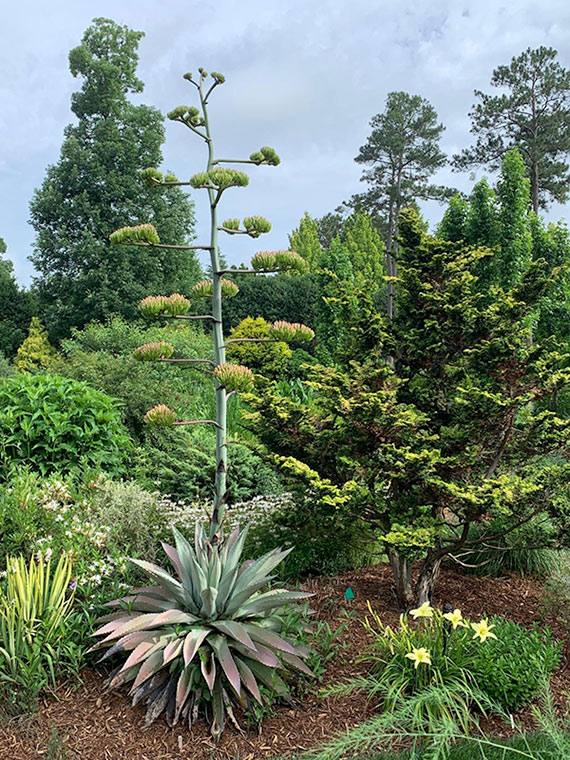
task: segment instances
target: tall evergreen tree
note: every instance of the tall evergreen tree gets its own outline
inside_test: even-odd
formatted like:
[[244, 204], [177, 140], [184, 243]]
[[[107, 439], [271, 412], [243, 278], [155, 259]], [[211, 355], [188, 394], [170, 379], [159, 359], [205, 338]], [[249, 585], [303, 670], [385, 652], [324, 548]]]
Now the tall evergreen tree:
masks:
[[536, 213], [550, 201], [565, 202], [569, 196], [570, 172], [567, 158], [570, 154], [570, 70], [563, 68], [557, 60], [557, 50], [542, 46], [535, 49], [528, 49], [512, 59], [510, 64], [500, 66], [493, 71], [490, 85], [504, 91], [499, 95], [490, 95], [474, 90], [479, 102], [474, 105], [469, 115], [472, 121], [471, 131], [477, 138], [475, 145], [464, 150], [453, 158], [454, 168], [461, 169], [484, 165], [497, 170], [505, 153], [515, 146], [521, 151], [531, 185], [532, 208]]
[[140, 181], [139, 171], [162, 162], [161, 148], [164, 138], [163, 116], [155, 109], [144, 105], [134, 106], [128, 99], [129, 93], [141, 93], [144, 84], [136, 76], [139, 43], [144, 34], [119, 25], [110, 20], [99, 18], [85, 31], [81, 44], [69, 53], [71, 75], [83, 79], [82, 89], [72, 95], [71, 108], [78, 121], [66, 127], [59, 162], [48, 168], [46, 178], [31, 202], [31, 222], [37, 234], [32, 261], [40, 274], [35, 283], [42, 314], [53, 337], [60, 338], [89, 321], [114, 313], [129, 317], [135, 316], [135, 305], [143, 296], [159, 291], [188, 290], [201, 274], [197, 260], [190, 252], [136, 247], [115, 248], [109, 245], [108, 235], [123, 223], [153, 222], [164, 243], [179, 244], [188, 243], [188, 232], [193, 226], [193, 204], [178, 187], [168, 188], [164, 194]]
[[289, 236], [289, 243], [291, 250], [295, 251], [305, 258], [309, 266], [309, 271], [313, 271], [317, 268], [322, 249], [319, 238], [318, 225], [316, 221], [306, 211], [298, 226]]
[[[445, 165], [447, 159], [439, 146], [444, 127], [440, 122], [433, 106], [425, 98], [403, 92], [390, 92], [387, 97], [385, 110], [373, 117], [370, 123], [372, 131], [355, 160], [368, 167], [360, 179], [371, 186], [367, 192], [353, 196], [348, 205], [354, 208], [364, 210], [381, 220], [385, 229], [386, 256], [386, 268], [388, 276], [396, 276], [397, 222], [400, 209], [419, 199], [442, 198], [447, 194], [447, 189], [429, 182], [435, 171]], [[392, 315], [394, 293], [393, 282], [388, 283], [388, 314]]]
[[24, 289], [19, 287], [14, 276], [12, 262], [7, 259], [2, 259], [2, 255], [8, 250], [5, 242], [0, 236], [0, 353], [10, 357], [14, 356], [18, 347], [25, 338], [27, 329], [35, 310], [34, 300], [30, 293]]

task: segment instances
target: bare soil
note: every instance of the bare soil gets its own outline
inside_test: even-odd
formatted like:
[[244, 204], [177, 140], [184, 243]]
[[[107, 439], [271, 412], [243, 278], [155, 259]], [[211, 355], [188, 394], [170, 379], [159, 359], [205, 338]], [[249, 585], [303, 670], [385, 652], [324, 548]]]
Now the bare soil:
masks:
[[[215, 745], [204, 722], [197, 722], [191, 733], [184, 727], [168, 728], [163, 719], [144, 729], [145, 707], [132, 708], [124, 691], [103, 695], [103, 673], [92, 670], [83, 671], [83, 685], [64, 685], [44, 699], [38, 712], [26, 720], [11, 720], [0, 727], [0, 760], [30, 760], [35, 757], [56, 760], [183, 760], [188, 757], [197, 760], [254, 760], [290, 754], [314, 747], [335, 733], [345, 731], [374, 713], [376, 707], [363, 696], [354, 695], [348, 698], [320, 698], [319, 689], [363, 671], [366, 666], [355, 662], [367, 643], [367, 635], [361, 624], [368, 601], [386, 624], [395, 625], [399, 616], [392, 587], [390, 571], [386, 565], [381, 564], [331, 578], [314, 578], [303, 584], [303, 589], [316, 593], [313, 603], [317, 617], [336, 627], [346, 619], [345, 610], [355, 611], [349, 626], [343, 634], [323, 681], [292, 704], [279, 707], [275, 715], [265, 719], [260, 733], [253, 725], [242, 732], [228, 724], [220, 742]], [[540, 618], [541, 583], [534, 579], [524, 579], [514, 575], [499, 579], [468, 577], [444, 567], [433, 604], [440, 607], [446, 602], [461, 608], [465, 616], [475, 619], [484, 614], [501, 614], [527, 627]], [[553, 692], [561, 704], [570, 686], [570, 647], [565, 626], [554, 618], [547, 618], [546, 622], [564, 644], [562, 659], [552, 681]], [[532, 717], [528, 707], [517, 716], [518, 720], [531, 729]], [[491, 722], [488, 727], [494, 734], [507, 735], [508, 729], [496, 722]], [[48, 750], [51, 738], [54, 749], [58, 742], [66, 753], [60, 755]], [[356, 597], [346, 603], [345, 591], [349, 585]]]

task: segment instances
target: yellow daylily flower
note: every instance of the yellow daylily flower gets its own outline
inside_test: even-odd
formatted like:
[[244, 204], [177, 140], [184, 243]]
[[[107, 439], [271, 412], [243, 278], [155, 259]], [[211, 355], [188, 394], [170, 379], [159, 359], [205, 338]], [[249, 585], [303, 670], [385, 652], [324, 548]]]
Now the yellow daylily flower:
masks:
[[442, 617], [452, 623], [453, 631], [458, 627], [468, 627], [466, 623], [464, 622], [461, 611], [460, 609], [456, 609], [452, 612], [444, 613]]
[[410, 610], [410, 613], [414, 619], [414, 620], [420, 617], [429, 618], [433, 617], [434, 610], [428, 601], [426, 601], [418, 608]]
[[421, 664], [431, 665], [431, 657], [430, 653], [425, 647], [417, 648], [413, 647], [412, 652], [407, 653], [405, 657], [413, 661], [416, 670], [421, 662]]
[[488, 638], [497, 639], [497, 636], [491, 632], [491, 628], [496, 627], [493, 625], [489, 625], [488, 620], [485, 618], [478, 623], [471, 623], [471, 627], [475, 632], [473, 638], [479, 637], [481, 642], [483, 642]]

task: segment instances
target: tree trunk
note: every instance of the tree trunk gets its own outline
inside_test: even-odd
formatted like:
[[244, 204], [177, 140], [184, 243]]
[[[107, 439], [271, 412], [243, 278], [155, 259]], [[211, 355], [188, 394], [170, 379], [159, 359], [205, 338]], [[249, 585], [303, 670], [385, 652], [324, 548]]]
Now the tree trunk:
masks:
[[532, 208], [535, 214], [538, 214], [539, 208], [539, 167], [537, 161], [533, 161], [532, 165], [531, 174], [531, 194]]
[[388, 556], [394, 577], [396, 594], [399, 607], [405, 610], [410, 608], [414, 602], [414, 595], [412, 587], [412, 572], [411, 563], [394, 549], [388, 549]]
[[415, 588], [416, 596], [420, 605], [427, 601], [431, 603], [434, 590], [439, 575], [442, 558], [441, 553], [430, 551], [425, 560]]

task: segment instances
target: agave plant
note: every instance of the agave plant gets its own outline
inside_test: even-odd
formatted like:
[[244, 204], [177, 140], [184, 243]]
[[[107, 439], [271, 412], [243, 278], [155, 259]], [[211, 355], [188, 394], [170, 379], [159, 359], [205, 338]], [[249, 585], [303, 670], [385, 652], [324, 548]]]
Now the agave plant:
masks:
[[108, 677], [107, 688], [115, 688], [130, 682], [133, 705], [142, 702], [147, 704], [146, 725], [150, 724], [164, 711], [170, 727], [184, 720], [191, 726], [201, 708], [211, 723], [211, 733], [217, 739], [223, 732], [226, 714], [236, 726], [234, 706], [245, 708], [254, 700], [263, 705], [260, 685], [266, 687], [272, 695], [286, 697], [289, 689], [278, 671], [293, 669], [312, 675], [303, 661], [308, 651], [281, 635], [284, 624], [281, 614], [284, 605], [296, 604], [312, 594], [268, 588], [271, 573], [291, 550], [274, 549], [255, 561], [241, 561], [246, 532], [236, 529], [219, 543], [211, 543], [203, 526], [196, 524], [194, 547], [174, 528], [175, 547], [163, 543], [164, 550], [175, 571], [173, 576], [155, 564], [141, 560], [132, 560], [157, 584], [137, 589], [129, 596], [110, 602], [108, 606], [119, 609], [99, 619], [105, 624], [92, 635], [105, 637], [93, 648], [110, 647], [102, 659], [118, 653], [129, 652], [126, 661]]

